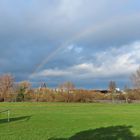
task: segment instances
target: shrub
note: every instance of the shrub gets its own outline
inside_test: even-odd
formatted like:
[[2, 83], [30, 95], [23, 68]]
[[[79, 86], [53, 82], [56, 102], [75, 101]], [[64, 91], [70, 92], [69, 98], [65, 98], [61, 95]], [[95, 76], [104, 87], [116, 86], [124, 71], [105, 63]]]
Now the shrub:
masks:
[[16, 99], [17, 102], [21, 102], [24, 101], [24, 94], [22, 93], [18, 93]]

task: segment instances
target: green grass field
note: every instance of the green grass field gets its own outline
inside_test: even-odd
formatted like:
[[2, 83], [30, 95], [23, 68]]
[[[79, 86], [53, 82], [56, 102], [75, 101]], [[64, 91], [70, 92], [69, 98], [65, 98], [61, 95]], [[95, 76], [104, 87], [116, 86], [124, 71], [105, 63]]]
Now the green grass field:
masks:
[[0, 103], [0, 111], [7, 109], [11, 109], [11, 120], [8, 124], [6, 114], [0, 114], [0, 140], [69, 140], [127, 140], [140, 140], [140, 104], [88, 104], [72, 103], [68, 104], [64, 103]]

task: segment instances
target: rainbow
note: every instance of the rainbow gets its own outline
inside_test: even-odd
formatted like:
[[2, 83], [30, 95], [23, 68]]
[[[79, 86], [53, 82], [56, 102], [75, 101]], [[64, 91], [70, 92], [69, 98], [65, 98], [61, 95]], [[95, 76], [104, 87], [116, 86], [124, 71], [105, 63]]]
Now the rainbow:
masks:
[[87, 33], [91, 31], [92, 30], [88, 31], [86, 29], [86, 31], [78, 33], [78, 34], [69, 40], [65, 42], [61, 45], [55, 48], [55, 50], [51, 53], [49, 53], [51, 54], [47, 56], [36, 68], [29, 76], [29, 80], [30, 79], [34, 78], [37, 72], [42, 68], [43, 68], [43, 66], [47, 64], [52, 58], [56, 56], [57, 52], [58, 54], [60, 50], [66, 47], [72, 43], [73, 42], [77, 40], [83, 36], [87, 34], [89, 34]]
[[36, 68], [29, 76], [29, 80], [30, 79], [35, 77], [37, 72], [43, 68], [44, 66], [45, 65], [54, 57], [58, 54], [56, 53], [59, 53], [60, 50], [66, 47], [72, 43], [82, 38], [83, 38], [88, 35], [92, 33], [97, 33], [101, 31], [102, 29], [110, 27], [113, 23], [115, 23], [119, 21], [119, 19], [115, 20], [111, 19], [110, 21], [102, 23], [103, 24], [99, 24], [95, 26], [94, 24], [94, 26], [90, 26], [90, 27], [83, 30], [74, 36], [70, 39], [65, 42], [61, 45], [55, 48], [56, 49], [42, 61]]

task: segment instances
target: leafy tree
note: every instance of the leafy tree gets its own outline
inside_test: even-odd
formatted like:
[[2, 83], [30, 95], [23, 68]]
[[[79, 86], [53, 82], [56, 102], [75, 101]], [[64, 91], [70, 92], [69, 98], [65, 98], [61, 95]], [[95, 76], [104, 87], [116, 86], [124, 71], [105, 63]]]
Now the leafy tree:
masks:
[[23, 81], [19, 83], [18, 86], [18, 93], [16, 99], [16, 101], [20, 101], [21, 102], [22, 100], [23, 102], [26, 96], [25, 95], [30, 88], [31, 87], [31, 83], [27, 81]]
[[23, 88], [20, 88], [17, 95], [16, 100], [18, 102], [24, 101], [24, 92], [25, 92]]

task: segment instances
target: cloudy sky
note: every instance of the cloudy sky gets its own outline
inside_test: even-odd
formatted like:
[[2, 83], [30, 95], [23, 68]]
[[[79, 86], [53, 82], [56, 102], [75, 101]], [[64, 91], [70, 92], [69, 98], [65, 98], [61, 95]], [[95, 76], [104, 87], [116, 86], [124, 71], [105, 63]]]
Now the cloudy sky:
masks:
[[139, 67], [140, 57], [140, 0], [115, 0], [117, 1], [109, 0], [11, 0], [0, 0], [0, 74], [7, 73], [13, 74], [17, 82], [24, 80], [30, 80], [35, 86], [39, 85], [41, 81], [47, 83], [50, 87], [54, 87], [65, 81], [73, 81], [77, 87], [90, 88], [107, 88], [109, 80], [115, 80], [118, 86], [122, 88], [125, 85], [129, 84], [129, 76]]

